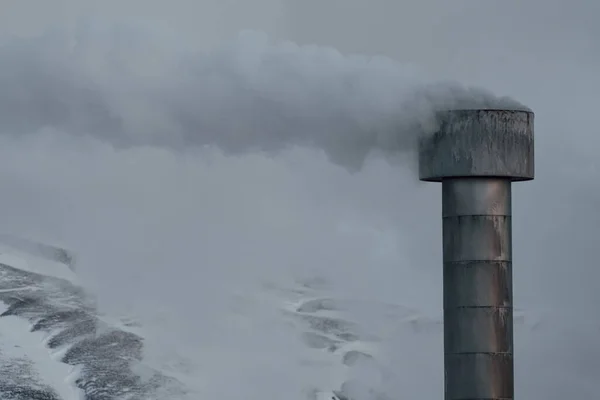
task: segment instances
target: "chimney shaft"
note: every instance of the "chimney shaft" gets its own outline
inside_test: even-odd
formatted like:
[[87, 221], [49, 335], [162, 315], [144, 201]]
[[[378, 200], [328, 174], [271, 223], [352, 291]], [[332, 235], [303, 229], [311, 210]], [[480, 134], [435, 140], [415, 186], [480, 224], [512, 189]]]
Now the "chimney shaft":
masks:
[[517, 110], [456, 110], [438, 114], [438, 130], [433, 134], [422, 138], [420, 146], [420, 180], [442, 182], [444, 317], [444, 346], [445, 400], [505, 400], [514, 399], [512, 288], [511, 181], [532, 180], [534, 175], [533, 148], [533, 112]]

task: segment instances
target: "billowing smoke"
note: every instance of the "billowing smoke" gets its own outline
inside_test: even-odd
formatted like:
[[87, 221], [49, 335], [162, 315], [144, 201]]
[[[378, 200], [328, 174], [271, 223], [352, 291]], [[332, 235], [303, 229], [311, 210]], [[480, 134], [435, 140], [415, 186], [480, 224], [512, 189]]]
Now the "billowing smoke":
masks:
[[464, 87], [454, 83], [431, 83], [412, 70], [383, 57], [347, 56], [330, 47], [300, 46], [290, 42], [276, 41], [259, 32], [243, 32], [228, 43], [207, 53], [198, 53], [180, 43], [168, 42], [154, 34], [128, 26], [92, 23], [72, 34], [56, 31], [42, 37], [8, 40], [0, 49], [0, 115], [2, 133], [31, 133], [43, 128], [51, 128], [76, 135], [90, 135], [118, 146], [154, 145], [180, 149], [192, 146], [215, 146], [227, 153], [274, 152], [298, 146], [305, 146], [323, 150], [332, 161], [352, 170], [360, 168], [368, 154], [377, 152], [393, 158], [412, 149], [416, 135], [431, 128], [433, 112], [441, 108], [476, 108], [524, 107], [509, 98], [498, 98], [482, 89]]

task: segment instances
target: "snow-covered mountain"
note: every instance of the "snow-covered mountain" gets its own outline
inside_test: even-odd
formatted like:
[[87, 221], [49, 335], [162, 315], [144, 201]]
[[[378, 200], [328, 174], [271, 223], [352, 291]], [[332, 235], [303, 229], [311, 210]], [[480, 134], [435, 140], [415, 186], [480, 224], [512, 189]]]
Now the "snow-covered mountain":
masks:
[[[184, 385], [176, 379], [142, 363], [143, 341], [141, 334], [133, 327], [99, 315], [93, 300], [80, 286], [74, 273], [63, 263], [64, 259], [60, 257], [50, 260], [39, 253], [35, 254], [32, 247], [22, 246], [20, 250], [13, 247], [1, 246], [0, 254], [0, 398], [8, 400], [65, 400], [74, 399], [97, 400], [120, 399], [178, 399], [187, 393]], [[29, 253], [23, 252], [23, 248], [29, 249]]]
[[[186, 384], [168, 371], [148, 365], [143, 356], [143, 328], [134, 322], [99, 314], [93, 298], [82, 287], [71, 265], [65, 264], [65, 252], [49, 251], [52, 247], [12, 238], [0, 245], [0, 373], [0, 398], [17, 400], [34, 399], [54, 400], [165, 399], [194, 398]], [[290, 287], [268, 285], [258, 295], [280, 304], [281, 317], [298, 332], [298, 339], [307, 350], [300, 367], [313, 369], [323, 378], [306, 389], [306, 399], [320, 400], [365, 398], [374, 399], [389, 399], [373, 384], [389, 378], [378, 361], [378, 342], [393, 332], [376, 325], [374, 321], [394, 319], [400, 324], [427, 325], [426, 321], [418, 319], [414, 312], [398, 306], [372, 303], [355, 299], [345, 299], [333, 296], [327, 283], [319, 279], [297, 281]], [[366, 314], [357, 311], [367, 309], [373, 318], [369, 324], [352, 317]], [[439, 322], [429, 324], [436, 330]], [[380, 312], [377, 318], [372, 312]]]

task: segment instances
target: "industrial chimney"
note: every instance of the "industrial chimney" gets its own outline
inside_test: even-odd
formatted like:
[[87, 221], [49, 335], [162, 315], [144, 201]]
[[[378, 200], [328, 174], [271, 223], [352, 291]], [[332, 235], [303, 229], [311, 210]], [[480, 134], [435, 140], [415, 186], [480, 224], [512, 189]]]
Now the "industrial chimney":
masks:
[[534, 152], [533, 113], [525, 110], [472, 109], [438, 112], [436, 132], [421, 139], [420, 146], [419, 167], [420, 181], [442, 182], [444, 326], [444, 346], [445, 400], [465, 400], [469, 399], [504, 400], [514, 399], [512, 277], [511, 183], [534, 179]]

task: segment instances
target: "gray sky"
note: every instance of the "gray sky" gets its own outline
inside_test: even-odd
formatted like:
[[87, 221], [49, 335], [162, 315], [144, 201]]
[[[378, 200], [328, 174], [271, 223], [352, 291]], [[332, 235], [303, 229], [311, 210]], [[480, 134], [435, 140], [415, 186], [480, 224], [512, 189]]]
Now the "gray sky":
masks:
[[[121, 152], [92, 143], [73, 143], [62, 137], [21, 140], [3, 139], [0, 183], [8, 187], [1, 216], [8, 230], [62, 242], [76, 249], [87, 263], [83, 273], [112, 310], [146, 302], [161, 303], [155, 293], [169, 298], [161, 306], [180, 309], [171, 322], [173, 329], [160, 340], [176, 339], [199, 347], [198, 331], [218, 339], [221, 330], [207, 332], [182, 317], [193, 312], [209, 321], [214, 310], [206, 304], [224, 296], [210, 282], [244, 281], [258, 270], [276, 276], [311, 271], [347, 275], [340, 284], [344, 293], [402, 303], [433, 316], [441, 306], [440, 187], [416, 184], [413, 172], [375, 160], [360, 172], [352, 175], [311, 151], [300, 150], [275, 157], [249, 156], [231, 157], [210, 153], [185, 158], [158, 150]], [[596, 340], [600, 324], [596, 311], [600, 273], [596, 265], [596, 233], [600, 225], [598, 181], [596, 99], [600, 91], [597, 17], [600, 7], [597, 1], [522, 0], [518, 1], [265, 0], [163, 1], [1, 0], [0, 33], [30, 36], [58, 26], [68, 30], [87, 17], [142, 21], [171, 28], [201, 51], [217, 48], [241, 29], [255, 29], [303, 44], [331, 45], [344, 53], [386, 55], [436, 79], [455, 79], [522, 100], [536, 112], [536, 181], [516, 185], [514, 192], [515, 302], [532, 321], [541, 321], [535, 330], [532, 323], [517, 333], [517, 395], [551, 399], [592, 396], [593, 383], [600, 370]], [[422, 399], [441, 391], [441, 353], [438, 359], [398, 362], [400, 389]], [[419, 356], [409, 341], [418, 341], [424, 353], [439, 340], [405, 337], [387, 344], [390, 354]], [[137, 311], [151, 313], [155, 308], [138, 305]]]

